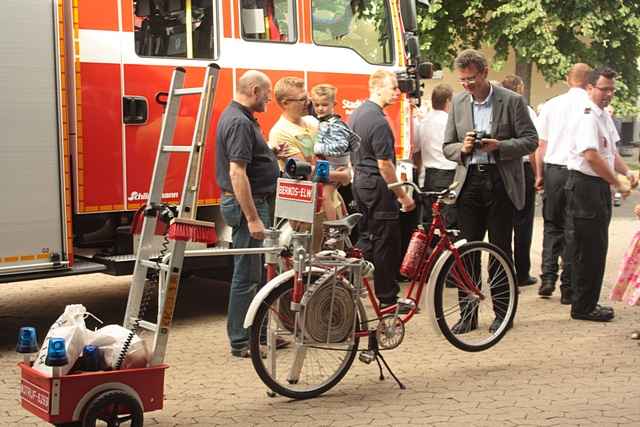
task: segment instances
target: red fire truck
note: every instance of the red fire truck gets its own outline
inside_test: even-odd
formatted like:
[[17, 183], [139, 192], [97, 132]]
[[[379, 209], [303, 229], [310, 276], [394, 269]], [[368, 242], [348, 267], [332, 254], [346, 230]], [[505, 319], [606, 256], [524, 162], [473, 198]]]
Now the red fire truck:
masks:
[[[0, 184], [6, 202], [0, 218], [0, 281], [102, 270], [118, 274], [129, 274], [134, 256], [130, 226], [134, 212], [145, 203], [157, 147], [165, 96], [173, 68], [180, 65], [187, 70], [187, 86], [200, 85], [208, 63], [216, 62], [221, 68], [199, 199], [199, 217], [215, 220], [224, 237], [218, 208], [219, 194], [214, 171], [214, 131], [218, 114], [231, 101], [237, 77], [247, 69], [260, 69], [275, 81], [286, 75], [302, 77], [309, 87], [326, 81], [338, 87], [338, 112], [346, 117], [368, 96], [367, 79], [371, 72], [382, 67], [399, 73], [401, 86], [413, 97], [419, 92], [418, 42], [414, 35], [416, 0], [5, 0], [0, 18], [2, 37], [0, 124], [3, 129]], [[398, 158], [408, 158], [410, 127], [409, 95], [387, 111], [396, 136]], [[177, 144], [190, 144], [197, 105], [196, 99], [184, 101], [176, 131]], [[172, 164], [163, 195], [167, 203], [178, 203], [185, 165], [176, 159]], [[280, 111], [274, 103], [259, 119], [266, 134], [277, 119]]]

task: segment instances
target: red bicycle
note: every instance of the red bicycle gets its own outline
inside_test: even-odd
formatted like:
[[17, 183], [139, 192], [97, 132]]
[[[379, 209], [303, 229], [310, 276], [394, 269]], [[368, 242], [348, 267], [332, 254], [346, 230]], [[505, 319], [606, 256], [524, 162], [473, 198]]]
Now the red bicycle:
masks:
[[[440, 192], [423, 192], [413, 183], [402, 182], [390, 185], [390, 189], [402, 185], [413, 186], [418, 209], [435, 198], [432, 205], [433, 219], [430, 225], [417, 227], [401, 269], [411, 280], [405, 295], [396, 305], [381, 309], [370, 281], [373, 266], [364, 259], [358, 249], [344, 247], [351, 230], [362, 215], [353, 214], [341, 220], [325, 222], [324, 251], [311, 254], [309, 233], [294, 233], [289, 251], [292, 255], [293, 269], [274, 278], [255, 297], [244, 324], [251, 329], [250, 347], [253, 366], [261, 379], [273, 392], [293, 399], [304, 399], [318, 396], [335, 386], [349, 370], [359, 350], [362, 363], [377, 362], [382, 380], [382, 363], [402, 388], [402, 384], [393, 373], [382, 356], [381, 351], [394, 349], [402, 343], [405, 333], [405, 325], [415, 316], [426, 288], [427, 311], [432, 315], [435, 326], [450, 343], [461, 350], [472, 352], [486, 350], [499, 342], [510, 327], [516, 312], [518, 295], [512, 263], [498, 247], [486, 242], [468, 242], [455, 239], [458, 231], [446, 229], [441, 214], [442, 207], [455, 201], [454, 185]], [[278, 256], [267, 255], [267, 263], [272, 272], [278, 262]], [[271, 245], [278, 241], [277, 231], [272, 230]], [[367, 338], [367, 347], [360, 348], [361, 338]]]

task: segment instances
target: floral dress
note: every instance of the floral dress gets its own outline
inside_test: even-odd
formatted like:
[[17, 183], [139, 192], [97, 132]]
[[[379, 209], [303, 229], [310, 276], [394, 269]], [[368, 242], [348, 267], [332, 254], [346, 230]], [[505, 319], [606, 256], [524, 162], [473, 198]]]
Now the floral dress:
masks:
[[610, 295], [610, 300], [622, 301], [629, 305], [640, 305], [640, 229], [634, 236], [629, 247], [626, 252], [616, 281]]

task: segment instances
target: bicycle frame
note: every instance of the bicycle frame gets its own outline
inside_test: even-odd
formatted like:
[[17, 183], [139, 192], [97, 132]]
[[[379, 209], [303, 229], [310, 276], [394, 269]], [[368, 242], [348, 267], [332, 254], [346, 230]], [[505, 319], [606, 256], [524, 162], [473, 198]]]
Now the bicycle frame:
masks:
[[[475, 295], [482, 300], [486, 297], [472, 280], [462, 262], [458, 249], [451, 240], [442, 218], [441, 210], [444, 203], [439, 197], [432, 205], [433, 218], [428, 231], [426, 240], [429, 248], [437, 230], [441, 236], [434, 248], [430, 251], [429, 256], [421, 259], [418, 266], [418, 272], [406, 291], [405, 298], [412, 300], [416, 306], [406, 314], [398, 317], [403, 324], [409, 322], [416, 312], [419, 301], [430, 277], [436, 262], [444, 251], [450, 251], [455, 260], [456, 276], [458, 276], [457, 285], [462, 291]], [[374, 297], [374, 291], [368, 279], [363, 278], [363, 283], [367, 289], [369, 300], [378, 318], [395, 313], [396, 305], [382, 309]], [[364, 337], [369, 335], [370, 331], [356, 331], [359, 336]]]

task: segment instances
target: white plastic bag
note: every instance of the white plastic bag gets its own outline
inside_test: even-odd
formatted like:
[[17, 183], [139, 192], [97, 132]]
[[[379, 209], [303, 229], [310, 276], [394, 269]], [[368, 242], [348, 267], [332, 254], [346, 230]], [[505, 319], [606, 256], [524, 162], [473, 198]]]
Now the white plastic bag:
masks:
[[60, 367], [63, 375], [69, 372], [77, 360], [81, 353], [86, 341], [91, 339], [93, 332], [87, 329], [84, 320], [88, 314], [85, 307], [79, 303], [72, 305], [67, 305], [63, 313], [50, 328], [47, 334], [33, 366], [37, 370], [48, 376], [52, 376], [52, 367], [45, 365], [48, 348], [48, 343], [50, 338], [64, 338], [68, 362], [66, 365]]
[[[86, 344], [91, 344], [99, 348], [105, 365], [103, 367], [107, 369], [115, 369], [117, 365], [118, 360], [123, 352], [123, 348], [131, 332], [127, 329], [119, 325], [106, 325], [94, 332], [92, 340]], [[133, 335], [120, 369], [145, 367], [148, 361], [148, 351], [144, 342], [138, 335]]]

